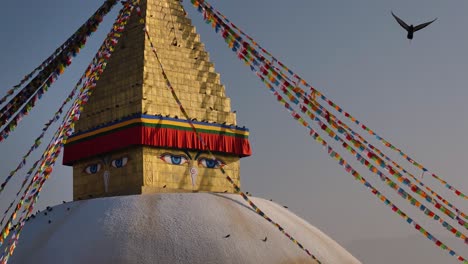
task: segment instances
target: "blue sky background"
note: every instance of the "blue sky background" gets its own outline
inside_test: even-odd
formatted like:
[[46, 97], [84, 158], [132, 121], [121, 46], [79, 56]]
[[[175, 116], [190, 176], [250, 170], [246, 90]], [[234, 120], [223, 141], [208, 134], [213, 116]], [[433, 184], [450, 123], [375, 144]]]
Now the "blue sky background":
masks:
[[[468, 193], [468, 176], [466, 172], [468, 123], [466, 119], [468, 108], [467, 99], [468, 37], [466, 33], [468, 2], [460, 0], [371, 1], [367, 0], [343, 1], [278, 0], [262, 1], [257, 0], [213, 1], [212, 4], [309, 83], [361, 121], [453, 185]], [[187, 0], [184, 4], [204, 42], [232, 102], [232, 109], [237, 111], [237, 123], [250, 128], [253, 155], [241, 161], [242, 190], [284, 205], [332, 237], [365, 263], [386, 263], [385, 254], [392, 256], [391, 263], [457, 263], [454, 259], [420, 235], [348, 174], [308, 135], [308, 131], [294, 121], [251, 71], [227, 48], [223, 40], [206, 25]], [[101, 5], [102, 1], [23, 0], [5, 2], [2, 6], [3, 13], [0, 17], [0, 92], [1, 96], [54, 51], [65, 40]], [[41, 131], [43, 124], [49, 120], [78, 80], [102, 41], [117, 13], [115, 8], [72, 64], [6, 142], [0, 143], [0, 180], [4, 179], [16, 166]], [[72, 184], [70, 167], [57, 166], [42, 193], [38, 208], [71, 200]], [[398, 197], [372, 175], [362, 173], [400, 207], [461, 254], [468, 251], [461, 241], [451, 239], [449, 234]], [[413, 41], [409, 42], [404, 31], [391, 16], [392, 11], [409, 23], [418, 24], [439, 17], [437, 21], [415, 34]], [[467, 202], [455, 197], [426, 175], [425, 182], [466, 211]], [[18, 174], [8, 190], [0, 195], [0, 210], [6, 208], [17, 189], [22, 175]], [[42, 154], [38, 152], [27, 164], [31, 164]], [[363, 241], [371, 241], [365, 248]]]

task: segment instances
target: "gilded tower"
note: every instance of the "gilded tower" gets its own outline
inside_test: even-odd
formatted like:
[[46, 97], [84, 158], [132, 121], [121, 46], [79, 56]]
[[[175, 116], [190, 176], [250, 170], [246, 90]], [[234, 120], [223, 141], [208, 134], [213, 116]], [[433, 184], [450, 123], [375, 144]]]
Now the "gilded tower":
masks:
[[[75, 200], [93, 197], [162, 192], [190, 192], [195, 191], [218, 192], [235, 192], [218, 167], [223, 167], [227, 174], [240, 186], [240, 158], [251, 155], [247, 129], [238, 127], [235, 113], [231, 112], [230, 102], [204, 46], [179, 1], [169, 0], [143, 0], [140, 5], [142, 17], [134, 13], [92, 95], [82, 112], [80, 120], [76, 123], [74, 135], [67, 140], [64, 153], [64, 164], [73, 166], [73, 195]], [[185, 118], [167, 86], [160, 67], [144, 31], [146, 27], [167, 75], [190, 119]], [[198, 136], [192, 131], [190, 122], [197, 128]], [[208, 154], [208, 149], [214, 154], [214, 158]]]

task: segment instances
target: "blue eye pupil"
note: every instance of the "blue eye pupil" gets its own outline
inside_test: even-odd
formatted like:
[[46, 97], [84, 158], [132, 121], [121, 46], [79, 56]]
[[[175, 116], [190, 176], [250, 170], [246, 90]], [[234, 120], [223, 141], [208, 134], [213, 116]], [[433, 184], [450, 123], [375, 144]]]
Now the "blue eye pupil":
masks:
[[217, 164], [218, 163], [214, 160], [208, 159], [206, 159], [206, 166], [209, 168], [214, 168]]
[[90, 172], [93, 173], [97, 173], [98, 167], [98, 165], [96, 164], [92, 165], [90, 167]]
[[122, 159], [119, 159], [115, 161], [115, 165], [118, 169], [119, 168], [123, 166], [123, 162]]
[[181, 164], [182, 159], [181, 156], [171, 156], [171, 160], [172, 164], [178, 165]]

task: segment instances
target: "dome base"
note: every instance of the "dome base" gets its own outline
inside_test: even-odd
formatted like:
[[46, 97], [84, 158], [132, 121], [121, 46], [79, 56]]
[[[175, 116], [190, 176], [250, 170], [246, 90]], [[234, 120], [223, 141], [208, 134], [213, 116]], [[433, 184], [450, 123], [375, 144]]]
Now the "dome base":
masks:
[[[312, 259], [271, 224], [253, 211], [239, 195], [210, 193], [175, 193], [171, 194], [155, 194], [111, 197], [72, 202], [55, 206], [51, 211], [41, 212], [28, 222], [10, 263], [77, 263], [143, 263], [279, 263], [315, 263]], [[250, 197], [266, 213], [281, 225], [323, 263], [360, 263], [351, 254], [322, 232], [278, 204], [260, 198]]]

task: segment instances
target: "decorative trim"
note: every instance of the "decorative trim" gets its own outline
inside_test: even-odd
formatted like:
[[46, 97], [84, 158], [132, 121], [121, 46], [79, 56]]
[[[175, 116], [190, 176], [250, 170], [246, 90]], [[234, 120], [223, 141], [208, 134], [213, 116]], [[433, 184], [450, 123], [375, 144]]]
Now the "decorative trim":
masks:
[[[204, 147], [191, 128], [188, 120], [156, 116], [143, 115], [135, 117], [131, 117], [111, 123], [107, 125], [76, 134], [67, 139], [64, 150], [63, 164], [67, 165], [71, 165], [78, 160], [136, 145], [141, 145], [170, 148], [185, 149], [208, 150]], [[219, 124], [213, 124], [202, 122], [192, 121], [202, 139], [206, 144], [211, 152], [216, 152], [237, 155], [240, 157], [251, 156], [251, 151], [250, 144], [248, 140], [249, 129]]]

